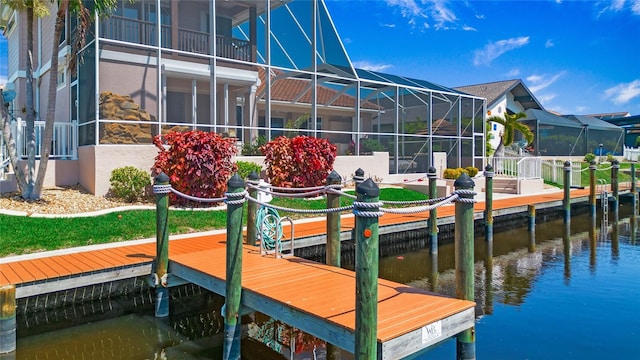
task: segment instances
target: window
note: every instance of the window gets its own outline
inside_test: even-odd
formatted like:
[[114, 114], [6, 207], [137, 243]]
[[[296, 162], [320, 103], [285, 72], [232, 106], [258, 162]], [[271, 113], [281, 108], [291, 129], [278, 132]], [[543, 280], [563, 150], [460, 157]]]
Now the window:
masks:
[[7, 20], [7, 25], [5, 26], [4, 31], [3, 33], [5, 37], [8, 37], [12, 32], [15, 27], [16, 23], [16, 13], [14, 10], [13, 12], [8, 21]]
[[58, 68], [57, 83], [57, 90], [59, 90], [65, 87], [66, 85], [66, 70], [64, 65], [60, 65]]
[[[285, 121], [284, 118], [271, 118], [271, 138], [273, 139], [280, 136], [284, 135], [283, 129]], [[267, 126], [265, 119], [262, 115], [259, 119], [258, 126], [262, 129], [259, 129], [259, 135], [266, 137], [267, 133], [265, 129]]]

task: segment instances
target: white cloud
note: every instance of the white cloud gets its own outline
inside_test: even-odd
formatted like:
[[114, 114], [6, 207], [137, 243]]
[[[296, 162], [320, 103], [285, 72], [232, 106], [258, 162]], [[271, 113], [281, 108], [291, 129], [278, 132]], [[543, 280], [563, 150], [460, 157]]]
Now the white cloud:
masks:
[[506, 76], [511, 78], [516, 77], [520, 74], [520, 70], [521, 69], [515, 68], [506, 73]]
[[353, 64], [354, 67], [366, 70], [379, 72], [383, 71], [392, 67], [392, 65], [388, 64], [374, 64], [367, 61], [354, 61]]
[[545, 43], [545, 48], [550, 48], [555, 46], [553, 45], [555, 45], [551, 39], [548, 39]]
[[384, 23], [380, 25], [383, 27], [394, 28], [397, 26], [395, 24], [391, 23]]
[[5, 84], [7, 83], [8, 79], [6, 75], [0, 75], [0, 85]]
[[401, 13], [403, 17], [409, 18], [420, 17], [427, 17], [423, 12], [423, 10], [417, 2], [413, 0], [386, 0], [388, 5], [392, 6], [396, 6], [400, 8]]
[[602, 7], [596, 16], [599, 17], [608, 12], [612, 12], [616, 13], [624, 10], [628, 7], [631, 12], [636, 15], [640, 15], [640, 0], [632, 0], [628, 2], [628, 4], [626, 0], [615, 0], [611, 1], [597, 2], [594, 4], [598, 7], [605, 5], [607, 6]]
[[478, 30], [470, 26], [464, 25], [463, 25], [462, 29], [465, 31], [476, 31]]
[[548, 103], [554, 99], [558, 95], [551, 93], [547, 94], [543, 94], [535, 97], [541, 102], [542, 104]]
[[543, 74], [545, 75], [531, 75], [525, 79], [532, 85], [528, 86], [532, 93], [535, 93], [546, 88], [554, 83], [561, 77], [566, 73], [566, 71], [562, 71], [558, 73], [553, 75]]
[[431, 14], [432, 18], [436, 21], [435, 28], [439, 30], [440, 29], [448, 29], [447, 24], [454, 24], [458, 20], [456, 16], [452, 10], [447, 7], [445, 1], [441, 0], [432, 0], [433, 2], [431, 9]]
[[421, 26], [422, 29], [427, 29], [431, 27], [426, 19], [432, 20], [433, 26], [436, 30], [440, 30], [457, 29], [461, 28], [468, 31], [473, 28], [467, 27], [461, 27], [457, 25], [458, 19], [454, 12], [448, 5], [448, 0], [386, 0], [387, 5], [391, 7], [395, 7], [399, 9], [402, 16], [408, 19], [408, 24], [412, 26]]
[[640, 79], [638, 79], [628, 83], [622, 83], [610, 88], [605, 91], [605, 98], [610, 99], [614, 102], [613, 103], [618, 105], [625, 104], [637, 97], [640, 97]]
[[503, 54], [507, 52], [521, 47], [527, 45], [529, 41], [529, 37], [519, 37], [504, 40], [500, 40], [496, 42], [487, 44], [483, 49], [475, 51], [474, 64], [477, 66], [483, 64], [488, 65], [494, 60]]

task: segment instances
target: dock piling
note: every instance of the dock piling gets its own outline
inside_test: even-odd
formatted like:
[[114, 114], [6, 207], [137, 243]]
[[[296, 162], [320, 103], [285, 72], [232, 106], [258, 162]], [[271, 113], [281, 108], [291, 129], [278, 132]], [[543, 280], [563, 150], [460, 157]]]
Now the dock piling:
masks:
[[377, 359], [377, 317], [379, 253], [379, 237], [378, 226], [380, 213], [379, 212], [379, 187], [369, 178], [356, 187], [357, 199], [354, 203], [353, 212], [355, 216], [356, 254], [355, 262], [356, 280], [356, 302], [355, 307], [356, 315], [355, 338], [355, 359], [367, 360], [372, 359]]
[[5, 354], [14, 353], [16, 349], [16, 338], [17, 336], [16, 331], [17, 327], [16, 322], [16, 289], [14, 285], [6, 285], [1, 287], [0, 288], [0, 355]]
[[[455, 206], [455, 234], [454, 232], [455, 254], [456, 293], [458, 298], [464, 300], [475, 301], [474, 286], [474, 235], [473, 194], [474, 182], [468, 175], [463, 173], [454, 183], [455, 190], [459, 197], [456, 201]], [[462, 332], [457, 335], [457, 359], [462, 360], [472, 360], [476, 358], [475, 349], [475, 326]]]
[[[255, 201], [250, 201], [247, 205], [247, 244], [249, 245], [256, 246], [257, 242], [258, 234], [256, 220], [258, 205]], [[258, 189], [254, 187], [259, 185], [259, 176], [254, 170], [248, 175], [247, 182], [253, 186], [249, 188], [248, 192], [250, 197], [254, 199], [258, 198]]]
[[[438, 238], [437, 215], [437, 210], [434, 206], [434, 208], [430, 210], [429, 217], [429, 227], [430, 249], [430, 254], [437, 254], [438, 250]], [[433, 167], [429, 167], [427, 175], [429, 180], [429, 199], [433, 199], [437, 198], [437, 177], [436, 168], [432, 166]]]
[[[326, 228], [327, 240], [325, 254], [326, 252], [326, 264], [337, 267], [341, 267], [341, 242], [340, 238], [341, 220], [340, 212], [328, 212], [326, 215]], [[334, 170], [327, 176], [326, 185], [337, 190], [341, 190], [342, 177]], [[326, 360], [337, 360], [341, 359], [341, 349], [333, 344], [327, 342], [326, 347]], [[337, 208], [340, 207], [340, 195], [332, 192], [327, 192], [327, 209]]]
[[630, 192], [631, 190], [632, 200], [633, 216], [636, 216], [638, 213], [638, 197], [637, 188], [636, 177], [635, 162], [631, 162], [630, 166], [631, 178], [631, 187]]
[[571, 173], [571, 164], [569, 161], [565, 161], [563, 170], [564, 170], [563, 184], [564, 192], [563, 202], [564, 216], [564, 223], [570, 223], [571, 209], [570, 195]]
[[485, 240], [489, 242], [493, 241], [493, 184], [494, 170], [491, 164], [487, 164], [484, 171], [485, 181], [485, 209], [484, 213], [485, 225]]
[[[340, 232], [341, 224], [339, 212], [328, 212], [326, 216], [327, 217], [326, 226], [327, 241], [326, 248], [326, 261], [327, 265], [339, 267], [341, 266], [341, 249]], [[341, 189], [341, 176], [334, 170], [326, 177], [326, 185], [339, 190]], [[326, 198], [327, 200], [327, 209], [338, 208], [340, 207], [340, 195], [328, 191]]]
[[226, 272], [224, 326], [223, 360], [239, 360], [241, 355], [240, 346], [240, 341], [242, 332], [239, 312], [240, 313], [242, 279], [242, 258], [243, 248], [242, 246], [243, 210], [245, 182], [236, 174], [228, 181], [227, 200], [227, 223], [226, 246]]
[[364, 175], [364, 170], [360, 168], [358, 168], [355, 172], [353, 179], [356, 188], [365, 180]]
[[614, 221], [617, 221], [619, 217], [619, 179], [618, 177], [620, 165], [618, 160], [614, 159], [611, 163], [612, 164], [611, 171], [611, 180], [612, 194], [614, 205], [613, 209], [614, 211]]
[[590, 216], [595, 219], [596, 216], [596, 179], [596, 175], [595, 175], [597, 167], [595, 161], [591, 161], [589, 167], [589, 177], [590, 181], [589, 196]]
[[154, 280], [156, 291], [155, 317], [160, 318], [164, 318], [169, 316], [169, 300], [168, 277], [169, 238], [168, 233], [168, 220], [169, 194], [170, 190], [169, 177], [163, 172], [155, 177], [154, 191], [156, 194], [156, 256], [154, 265], [155, 269], [154, 276]]

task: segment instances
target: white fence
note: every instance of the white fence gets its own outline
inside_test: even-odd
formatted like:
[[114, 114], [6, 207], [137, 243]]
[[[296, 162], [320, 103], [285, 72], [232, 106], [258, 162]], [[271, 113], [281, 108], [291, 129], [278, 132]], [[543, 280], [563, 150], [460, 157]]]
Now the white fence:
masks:
[[0, 179], [3, 179], [7, 168], [10, 162], [9, 160], [8, 151], [6, 146], [4, 143], [4, 137], [0, 135]]
[[[54, 127], [50, 158], [57, 159], [77, 159], [78, 138], [77, 121], [70, 122], [55, 122]], [[15, 140], [19, 157], [26, 157], [28, 154], [28, 149], [26, 129], [26, 121], [19, 119], [11, 124], [11, 130]], [[40, 158], [41, 143], [45, 125], [45, 121], [35, 121], [36, 158]]]
[[493, 157], [487, 159], [488, 163], [493, 167], [495, 176], [510, 177], [515, 177], [519, 180], [539, 179], [542, 177], [541, 170], [541, 165], [542, 159], [539, 157]]
[[[564, 160], [559, 160], [553, 159], [551, 160], [544, 160], [541, 165], [542, 169], [542, 178], [546, 181], [554, 183], [559, 185], [564, 186]], [[570, 187], [578, 187], [582, 186], [581, 175], [582, 171], [581, 166], [581, 162], [571, 162]]]
[[636, 161], [640, 160], [640, 148], [633, 148], [625, 146], [624, 147], [623, 152], [623, 156], [625, 160], [632, 161]]
[[[54, 125], [54, 130], [50, 158], [55, 159], [70, 159], [77, 160], [78, 138], [78, 130], [76, 121], [70, 122], [56, 122]], [[24, 158], [28, 157], [26, 126], [26, 122], [19, 118], [10, 125], [12, 134], [16, 142], [16, 146], [19, 157]], [[3, 178], [10, 162], [7, 144], [4, 143], [4, 138], [0, 135], [0, 178]], [[36, 158], [40, 157], [41, 146], [45, 123], [44, 121], [35, 121]]]

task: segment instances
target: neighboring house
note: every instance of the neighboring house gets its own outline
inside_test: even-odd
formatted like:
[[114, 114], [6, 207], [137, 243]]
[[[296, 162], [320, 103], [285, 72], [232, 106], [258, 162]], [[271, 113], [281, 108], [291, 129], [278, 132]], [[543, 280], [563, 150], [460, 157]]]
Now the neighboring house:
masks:
[[[54, 149], [54, 161], [49, 163], [47, 184], [66, 185], [79, 183], [92, 193], [102, 195], [108, 191], [108, 179], [113, 169], [127, 165], [149, 170], [157, 151], [151, 142], [154, 136], [172, 130], [200, 129], [237, 136], [239, 144], [256, 141], [259, 134], [271, 139], [286, 132], [287, 125], [298, 119], [307, 119], [298, 125], [300, 133], [329, 139], [339, 147], [339, 155], [346, 155], [352, 141], [357, 155], [364, 141], [375, 141], [390, 153], [390, 173], [422, 172], [433, 163], [433, 152], [445, 152], [449, 167], [484, 166], [485, 116], [487, 109], [483, 95], [472, 95], [425, 81], [354, 68], [322, 0], [306, 1], [263, 0], [259, 1], [119, 1], [117, 10], [110, 17], [97, 20], [80, 54], [84, 60], [78, 65], [77, 76], [71, 76], [66, 66], [70, 48], [67, 34], [73, 34], [75, 19], [68, 19], [65, 34], [59, 41], [60, 70], [56, 118], [59, 127], [71, 131], [67, 136], [57, 135], [53, 143], [64, 145]], [[18, 118], [25, 101], [25, 16], [2, 5], [0, 25], [4, 26], [9, 49], [8, 80], [14, 83], [18, 96], [10, 105], [10, 110]], [[54, 17], [47, 17], [34, 24], [34, 65], [37, 88], [36, 107], [38, 117], [43, 118], [46, 107], [47, 71]]]
[[[486, 98], [487, 104], [487, 116], [502, 116], [505, 112], [512, 114], [523, 112], [529, 109], [534, 109], [545, 110], [541, 104], [523, 82], [524, 81], [518, 79], [455, 87], [456, 90], [466, 93]], [[503, 130], [503, 126], [492, 122], [488, 130], [493, 135], [490, 141], [492, 148], [496, 149], [500, 142], [499, 138]]]
[[550, 112], [536, 109], [529, 109], [525, 111], [526, 117], [520, 120], [529, 127], [534, 134], [534, 139], [532, 145], [532, 151], [535, 155], [546, 156], [582, 156], [587, 153], [593, 153], [597, 155], [605, 155], [609, 153], [617, 155], [622, 153], [624, 141], [624, 129], [594, 117], [581, 115], [565, 115], [561, 116]]
[[[640, 115], [631, 116], [629, 112], [619, 112], [621, 113], [599, 114], [588, 115], [594, 117], [595, 117], [617, 126], [622, 127], [625, 131], [625, 146], [629, 148], [636, 148], [640, 147]], [[632, 160], [638, 160], [637, 158]]]

